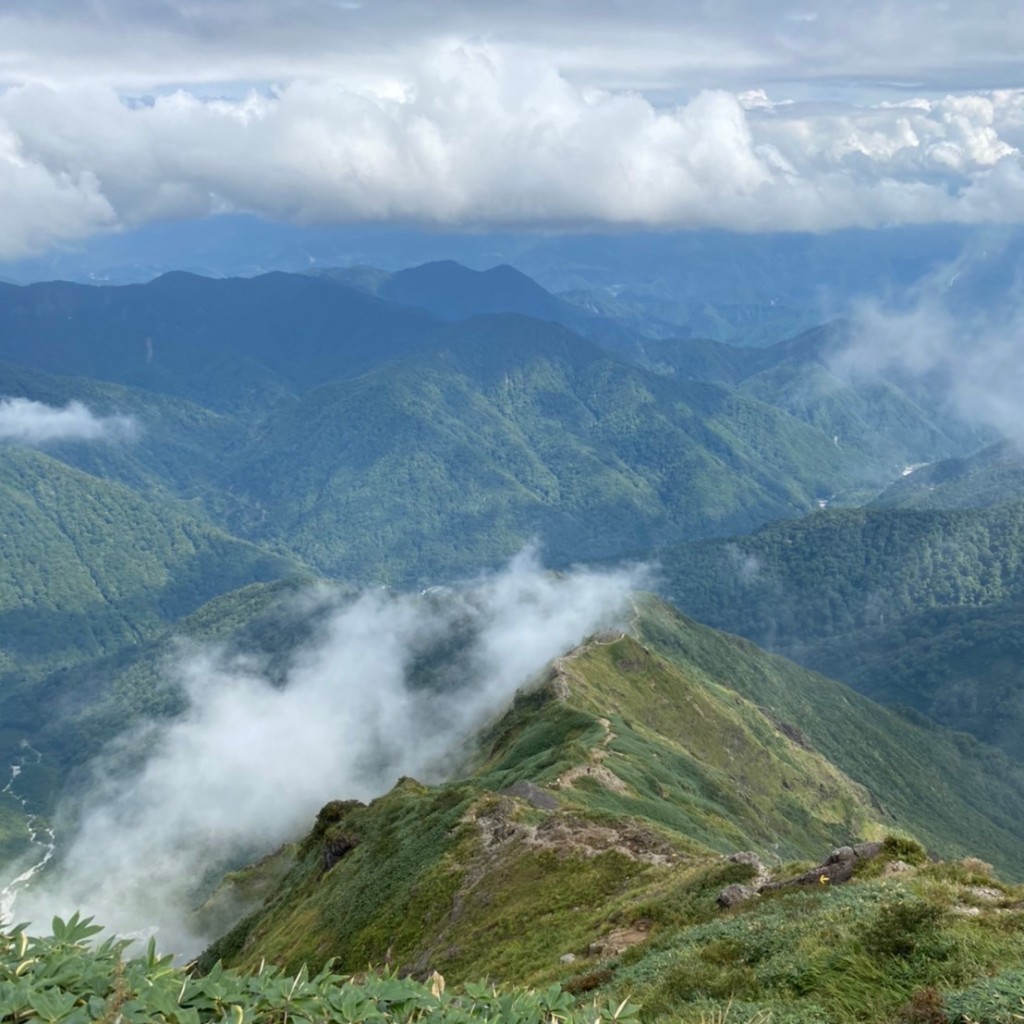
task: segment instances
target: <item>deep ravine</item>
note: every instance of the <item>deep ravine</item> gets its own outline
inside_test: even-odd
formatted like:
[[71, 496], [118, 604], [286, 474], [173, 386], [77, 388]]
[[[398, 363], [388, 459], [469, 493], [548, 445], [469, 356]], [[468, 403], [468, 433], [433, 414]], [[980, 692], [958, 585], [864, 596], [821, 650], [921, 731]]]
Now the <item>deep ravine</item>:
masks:
[[31, 880], [45, 867], [56, 851], [55, 833], [40, 816], [27, 811], [27, 800], [17, 794], [15, 784], [27, 764], [38, 764], [42, 759], [41, 753], [27, 743], [23, 743], [24, 754], [15, 763], [10, 765], [10, 778], [0, 792], [10, 795], [21, 804], [26, 816], [26, 824], [33, 850], [32, 863], [0, 890], [0, 924], [13, 922], [13, 912], [19, 892], [30, 884]]

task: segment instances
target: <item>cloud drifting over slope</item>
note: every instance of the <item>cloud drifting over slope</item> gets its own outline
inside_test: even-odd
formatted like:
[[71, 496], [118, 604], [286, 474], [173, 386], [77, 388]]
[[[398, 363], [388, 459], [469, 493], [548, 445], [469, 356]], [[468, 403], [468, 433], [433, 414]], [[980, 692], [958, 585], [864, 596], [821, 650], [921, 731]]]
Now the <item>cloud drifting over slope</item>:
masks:
[[[306, 597], [308, 614], [327, 612], [317, 639], [295, 654], [284, 686], [274, 686], [258, 661], [213, 650], [192, 651], [175, 668], [189, 698], [189, 711], [173, 724], [154, 725], [128, 742], [133, 752], [148, 746], [148, 757], [127, 776], [110, 770], [116, 751], [98, 769], [97, 783], [83, 803], [79, 830], [63, 860], [62, 873], [41, 891], [20, 895], [16, 919], [45, 920], [80, 906], [113, 929], [127, 933], [157, 925], [163, 947], [193, 952], [202, 941], [189, 933], [184, 910], [197, 883], [215, 866], [260, 854], [309, 829], [317, 809], [332, 798], [371, 798], [389, 789], [401, 774], [428, 780], [445, 773], [452, 748], [497, 711], [551, 659], [599, 628], [625, 624], [637, 571], [545, 573], [529, 551], [503, 571], [465, 591], [398, 597], [377, 590], [343, 602], [328, 592]], [[432, 665], [432, 687], [417, 686], [416, 666]]]
[[103, 441], [128, 440], [135, 436], [137, 429], [136, 421], [130, 416], [98, 416], [80, 401], [70, 401], [65, 407], [56, 407], [22, 397], [2, 397], [0, 401], [0, 439], [35, 445], [65, 441]]
[[966, 422], [989, 429], [1024, 448], [1024, 309], [1018, 282], [1002, 286], [995, 292], [960, 303], [959, 289], [965, 285], [970, 290], [976, 273], [982, 278], [988, 253], [968, 250], [959, 260], [932, 273], [896, 299], [863, 299], [853, 310], [851, 341], [834, 359], [834, 369], [842, 375], [903, 374], [926, 382], [935, 393], [945, 396], [951, 410]]
[[298, 223], [392, 222], [463, 227], [536, 226], [567, 229], [601, 226], [823, 231], [842, 227], [935, 222], [1024, 222], [1024, 89], [991, 90], [964, 95], [839, 105], [776, 102], [763, 90], [702, 90], [678, 105], [660, 106], [640, 93], [581, 85], [549, 61], [492, 46], [449, 44], [432, 51], [398, 73], [366, 84], [339, 77], [310, 78], [220, 99], [181, 89], [129, 103], [108, 84], [24, 84], [0, 93], [0, 186], [10, 199], [0, 212], [0, 259], [14, 259], [59, 243], [157, 220], [243, 210]]

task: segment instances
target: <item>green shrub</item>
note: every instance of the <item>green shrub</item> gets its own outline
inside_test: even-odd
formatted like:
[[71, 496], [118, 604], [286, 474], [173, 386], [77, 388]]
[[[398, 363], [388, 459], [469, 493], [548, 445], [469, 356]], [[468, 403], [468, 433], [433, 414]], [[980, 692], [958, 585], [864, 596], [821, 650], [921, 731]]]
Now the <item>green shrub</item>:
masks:
[[938, 906], [918, 898], [905, 898], [883, 906], [874, 921], [865, 932], [863, 939], [864, 948], [871, 955], [877, 957], [893, 957], [906, 959], [920, 952], [935, 956], [940, 953], [938, 940], [943, 911]]
[[882, 850], [882, 860], [900, 860], [915, 866], [925, 864], [928, 860], [927, 852], [921, 844], [907, 837], [892, 835], [888, 835], [883, 839]]
[[313, 978], [304, 967], [294, 978], [271, 966], [249, 974], [216, 966], [200, 977], [173, 965], [171, 957], [158, 957], [153, 940], [142, 956], [128, 957], [129, 942], [111, 939], [94, 948], [88, 941], [102, 929], [76, 914], [67, 922], [54, 918], [52, 937], [29, 938], [20, 926], [0, 935], [0, 1022], [67, 1024], [114, 1021], [120, 1024], [200, 1024], [227, 1021], [237, 1024], [278, 1024], [283, 1021], [343, 1024], [372, 1021], [382, 1024], [404, 1024], [427, 1019], [442, 1024], [468, 1024], [479, 1021], [507, 1024], [543, 1024], [627, 1020], [637, 1012], [629, 1003], [576, 1010], [573, 996], [554, 985], [541, 992], [514, 990], [500, 992], [485, 984], [467, 984], [458, 992], [445, 991], [444, 979], [436, 974], [425, 983], [395, 976], [367, 975], [358, 980], [333, 973], [329, 964]]

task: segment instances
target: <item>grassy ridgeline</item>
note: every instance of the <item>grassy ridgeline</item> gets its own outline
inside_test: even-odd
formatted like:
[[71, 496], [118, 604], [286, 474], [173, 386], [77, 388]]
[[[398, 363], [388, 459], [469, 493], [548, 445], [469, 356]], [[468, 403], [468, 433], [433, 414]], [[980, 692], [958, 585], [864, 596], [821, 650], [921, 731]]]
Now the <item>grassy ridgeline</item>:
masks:
[[[292, 865], [262, 905], [210, 949], [203, 960], [256, 966], [264, 956], [290, 970], [337, 955], [340, 965], [384, 964], [417, 974], [438, 970], [454, 981], [487, 975], [503, 983], [562, 984], [575, 993], [629, 996], [644, 1005], [645, 1020], [707, 1021], [731, 1006], [729, 1021], [851, 1022], [891, 1022], [914, 999], [978, 1007], [1020, 966], [1024, 890], [999, 881], [990, 866], [969, 859], [929, 865], [920, 845], [894, 840], [846, 886], [792, 886], [723, 911], [716, 899], [724, 887], [791, 878], [815, 864], [834, 845], [905, 828], [950, 857], [978, 850], [1021, 877], [1019, 813], [1024, 781], [1001, 779], [980, 744], [958, 750], [956, 737], [909, 724], [840, 686], [681, 617], [652, 598], [642, 605], [637, 625], [642, 640], [605, 637], [556, 662], [551, 676], [481, 735], [472, 775], [435, 788], [407, 779], [368, 806], [347, 800], [328, 804], [310, 835], [282, 854]], [[768, 869], [724, 856], [745, 848], [759, 851]], [[256, 878], [246, 872], [237, 882], [252, 888]]]

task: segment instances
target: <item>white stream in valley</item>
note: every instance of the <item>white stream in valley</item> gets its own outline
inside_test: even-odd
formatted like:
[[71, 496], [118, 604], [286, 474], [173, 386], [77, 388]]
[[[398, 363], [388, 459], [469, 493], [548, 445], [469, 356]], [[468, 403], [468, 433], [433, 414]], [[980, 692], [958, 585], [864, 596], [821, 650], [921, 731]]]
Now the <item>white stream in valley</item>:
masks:
[[13, 923], [13, 913], [18, 893], [42, 870], [56, 852], [54, 831], [44, 823], [40, 817], [26, 811], [27, 800], [19, 796], [14, 786], [26, 764], [38, 764], [42, 758], [41, 753], [25, 743], [25, 753], [10, 768], [10, 778], [0, 792], [9, 795], [19, 802], [25, 810], [27, 827], [33, 848], [34, 862], [0, 890], [0, 925]]

